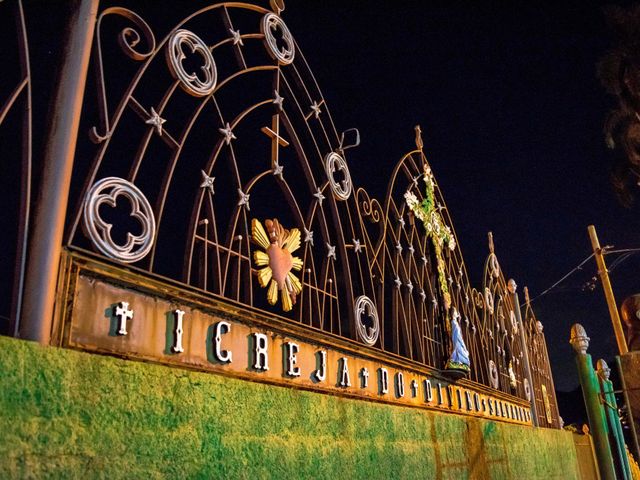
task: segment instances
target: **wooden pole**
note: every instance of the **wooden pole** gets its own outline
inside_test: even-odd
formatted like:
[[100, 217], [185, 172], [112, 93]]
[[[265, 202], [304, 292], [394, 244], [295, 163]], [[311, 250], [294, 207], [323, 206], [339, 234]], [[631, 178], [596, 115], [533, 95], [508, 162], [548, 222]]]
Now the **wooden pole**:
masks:
[[608, 307], [620, 355], [627, 353], [628, 349], [616, 303], [601, 247], [600, 246], [596, 231], [594, 225], [589, 225], [588, 230], [598, 269], [598, 273], [600, 277]]

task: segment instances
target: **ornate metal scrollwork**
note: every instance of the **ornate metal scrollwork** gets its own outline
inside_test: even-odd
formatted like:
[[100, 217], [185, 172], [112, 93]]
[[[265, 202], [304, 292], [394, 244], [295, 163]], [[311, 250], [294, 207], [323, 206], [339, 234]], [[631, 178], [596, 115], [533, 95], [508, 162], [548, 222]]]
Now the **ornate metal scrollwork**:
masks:
[[[380, 326], [376, 308], [372, 300], [368, 297], [364, 295], [360, 295], [356, 300], [354, 309], [356, 322], [356, 329], [358, 337], [367, 345], [375, 345], [378, 339], [380, 331]], [[373, 326], [368, 327], [362, 322], [362, 317], [366, 311], [373, 321]]]
[[[295, 55], [295, 46], [292, 35], [283, 20], [277, 15], [273, 13], [268, 13], [262, 19], [261, 26], [261, 30], [264, 35], [265, 44], [270, 55], [282, 65], [287, 65], [293, 62]], [[282, 33], [282, 37], [287, 47], [281, 48], [278, 47], [277, 40], [274, 35], [274, 31], [279, 29]]]
[[530, 401], [531, 399], [531, 388], [529, 382], [527, 378], [526, 377], [523, 381], [525, 397], [527, 401]]
[[[217, 74], [216, 65], [212, 55], [209, 49], [202, 39], [192, 32], [185, 29], [179, 29], [172, 34], [167, 44], [166, 53], [167, 63], [174, 78], [180, 81], [180, 85], [182, 89], [191, 95], [198, 97], [209, 95], [215, 89], [217, 81]], [[204, 77], [204, 81], [199, 77], [197, 73], [188, 73], [184, 68], [182, 62], [185, 58], [185, 54], [183, 49], [186, 45], [191, 51], [191, 53], [197, 53], [203, 58], [203, 64], [200, 68]]]
[[499, 389], [499, 376], [496, 364], [493, 360], [489, 360], [489, 365], [490, 383], [493, 388], [498, 389]]
[[[148, 201], [141, 191], [133, 184], [123, 179], [116, 177], [107, 177], [95, 183], [88, 193], [84, 201], [84, 213], [83, 217], [85, 229], [94, 246], [103, 254], [114, 259], [129, 263], [138, 261], [146, 256], [152, 248], [155, 234], [155, 220], [153, 211]], [[112, 239], [111, 232], [113, 225], [104, 221], [100, 215], [100, 207], [105, 204], [115, 208], [117, 200], [121, 195], [131, 202], [132, 210], [130, 214], [140, 222], [142, 229], [142, 233], [137, 235], [127, 232], [127, 241], [125, 245], [119, 245]]]
[[[337, 200], [347, 200], [350, 196], [352, 192], [352, 183], [350, 173], [346, 162], [342, 156], [335, 152], [331, 152], [325, 156], [324, 165], [326, 174], [332, 191]], [[340, 181], [336, 181], [334, 175], [337, 170], [341, 171], [345, 177]]]

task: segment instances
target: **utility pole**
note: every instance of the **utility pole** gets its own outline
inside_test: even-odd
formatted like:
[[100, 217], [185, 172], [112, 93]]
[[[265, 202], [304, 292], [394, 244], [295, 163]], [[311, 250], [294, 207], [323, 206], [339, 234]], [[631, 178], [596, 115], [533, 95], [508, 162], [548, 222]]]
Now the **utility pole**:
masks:
[[598, 269], [598, 274], [600, 277], [608, 307], [620, 355], [628, 353], [628, 349], [618, 310], [606, 266], [602, 249], [599, 242], [594, 225], [588, 225], [588, 231], [592, 246]]

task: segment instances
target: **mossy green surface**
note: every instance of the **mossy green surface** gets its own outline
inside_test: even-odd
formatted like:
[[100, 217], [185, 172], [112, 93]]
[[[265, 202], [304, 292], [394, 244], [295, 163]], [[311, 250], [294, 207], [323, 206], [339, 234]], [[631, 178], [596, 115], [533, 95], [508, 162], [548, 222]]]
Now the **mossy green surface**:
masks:
[[381, 479], [550, 478], [567, 479], [578, 478], [575, 448], [569, 432], [539, 429], [325, 395], [201, 373], [39, 345], [0, 336], [0, 478], [107, 478], [111, 479], [200, 478], [351, 478]]

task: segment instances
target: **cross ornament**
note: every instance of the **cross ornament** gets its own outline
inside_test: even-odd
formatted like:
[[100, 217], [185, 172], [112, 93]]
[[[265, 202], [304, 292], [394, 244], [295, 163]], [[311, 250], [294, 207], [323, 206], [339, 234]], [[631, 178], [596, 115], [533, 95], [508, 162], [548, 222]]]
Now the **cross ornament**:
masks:
[[119, 302], [116, 306], [114, 310], [114, 315], [118, 320], [118, 326], [117, 335], [127, 335], [126, 324], [127, 320], [132, 320], [134, 312], [132, 309], [129, 309], [129, 302]]

